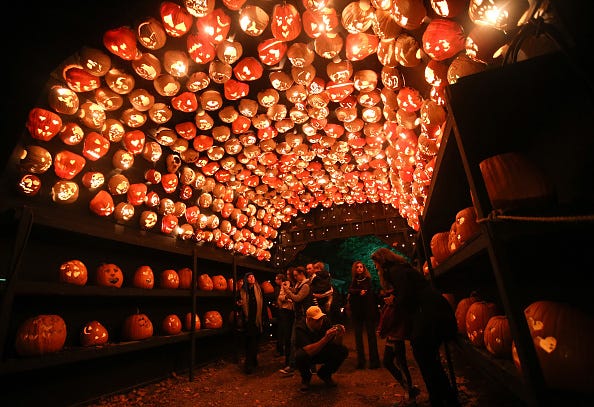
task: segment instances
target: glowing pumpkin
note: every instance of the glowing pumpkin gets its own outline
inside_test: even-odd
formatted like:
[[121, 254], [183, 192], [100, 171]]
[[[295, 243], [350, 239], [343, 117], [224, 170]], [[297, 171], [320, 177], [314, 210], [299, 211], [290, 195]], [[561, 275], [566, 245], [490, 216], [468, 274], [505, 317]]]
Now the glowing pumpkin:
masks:
[[169, 289], [175, 289], [179, 288], [180, 281], [179, 276], [175, 270], [171, 269], [167, 269], [161, 272], [160, 280], [159, 284], [160, 288]]
[[180, 333], [182, 329], [182, 324], [180, 318], [175, 314], [170, 314], [165, 317], [162, 322], [161, 327], [163, 332], [167, 335], [176, 335]]
[[197, 331], [201, 329], [201, 322], [200, 317], [196, 313], [195, 317], [193, 322], [192, 319], [192, 313], [188, 312], [186, 315], [185, 319], [185, 323], [184, 327], [186, 331], [192, 331], [192, 323], [194, 322], [194, 331]]
[[124, 276], [122, 271], [118, 265], [111, 263], [104, 263], [99, 266], [96, 271], [96, 283], [100, 286], [121, 288], [124, 280]]
[[80, 333], [80, 341], [81, 345], [85, 347], [94, 346], [99, 346], [104, 344], [108, 342], [109, 336], [107, 329], [98, 321], [94, 320], [86, 323], [83, 327]]
[[221, 275], [214, 275], [213, 277], [212, 275], [213, 290], [222, 291], [228, 290], [227, 289], [227, 281], [225, 277]]
[[80, 286], [84, 286], [87, 282], [88, 277], [88, 273], [87, 269], [85, 265], [82, 261], [75, 259], [64, 262], [61, 264], [59, 272], [60, 281], [66, 283]]
[[122, 338], [125, 340], [141, 340], [146, 339], [153, 336], [153, 325], [150, 319], [146, 314], [139, 313], [128, 316], [124, 321], [122, 329]]
[[19, 327], [16, 334], [15, 347], [18, 354], [22, 356], [37, 356], [60, 351], [63, 347], [65, 343], [67, 335], [66, 323], [62, 317], [58, 315], [48, 314], [42, 314], [25, 320]]
[[212, 291], [214, 288], [213, 280], [212, 279], [208, 274], [204, 273], [198, 277], [198, 288], [201, 290], [208, 291]]
[[496, 304], [484, 301], [477, 301], [470, 305], [466, 314], [466, 332], [471, 343], [475, 346], [480, 347], [484, 347], [484, 331], [490, 318], [496, 315], [498, 311]]
[[147, 265], [142, 265], [137, 268], [134, 274], [133, 279], [133, 286], [138, 288], [151, 289], [154, 287], [154, 273], [151, 267]]
[[204, 324], [204, 328], [209, 329], [219, 329], [221, 328], [223, 324], [223, 320], [222, 316], [219, 311], [213, 310], [211, 310], [206, 312], [203, 316]]
[[484, 330], [484, 344], [487, 351], [496, 357], [502, 357], [507, 358], [511, 357], [512, 344], [513, 340], [508, 320], [506, 316], [502, 315], [497, 315], [490, 318]]

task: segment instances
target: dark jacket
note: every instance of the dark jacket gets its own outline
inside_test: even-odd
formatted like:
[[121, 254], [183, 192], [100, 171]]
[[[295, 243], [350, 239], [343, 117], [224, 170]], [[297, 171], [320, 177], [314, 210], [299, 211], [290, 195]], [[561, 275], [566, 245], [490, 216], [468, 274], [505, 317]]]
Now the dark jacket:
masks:
[[[364, 319], [368, 319], [377, 320], [378, 316], [377, 298], [373, 290], [372, 282], [370, 277], [366, 276], [360, 279], [355, 278], [351, 283], [348, 290], [349, 304], [351, 314], [351, 318], [363, 320]], [[363, 290], [367, 291], [365, 295], [360, 295]]]

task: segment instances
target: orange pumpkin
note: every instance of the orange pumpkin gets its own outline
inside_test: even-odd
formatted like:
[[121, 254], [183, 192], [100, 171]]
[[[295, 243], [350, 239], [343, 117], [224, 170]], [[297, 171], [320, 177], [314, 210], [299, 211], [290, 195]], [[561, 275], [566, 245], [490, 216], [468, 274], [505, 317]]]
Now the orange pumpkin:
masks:
[[284, 3], [282, 4], [276, 4], [273, 9], [271, 19], [270, 26], [273, 37], [279, 40], [286, 42], [291, 41], [297, 38], [301, 32], [301, 19], [300, 14], [296, 7], [289, 3]]
[[175, 314], [170, 314], [165, 317], [162, 322], [161, 327], [163, 332], [167, 335], [176, 335], [180, 333], [182, 329], [182, 324], [180, 318]]
[[485, 301], [477, 301], [470, 305], [466, 314], [466, 330], [468, 338], [473, 345], [477, 347], [484, 347], [484, 331], [490, 318], [496, 315], [498, 311], [496, 304]]
[[221, 275], [215, 275], [212, 277], [213, 287], [214, 290], [223, 291], [227, 290], [227, 281], [225, 277]]
[[100, 190], [89, 202], [89, 209], [94, 213], [99, 216], [107, 217], [111, 215], [115, 210], [115, 205], [112, 197], [109, 192], [104, 190]]
[[449, 248], [448, 244], [449, 240], [449, 230], [444, 232], [439, 232], [433, 235], [431, 239], [430, 244], [431, 251], [435, 260], [439, 264], [446, 260], [451, 254]]
[[455, 251], [475, 235], [480, 232], [480, 226], [476, 220], [476, 212], [474, 207], [468, 207], [457, 212], [455, 221], [451, 227], [448, 240], [449, 244], [449, 248], [451, 252]]
[[146, 314], [138, 313], [129, 316], [125, 319], [122, 330], [122, 336], [124, 340], [140, 340], [148, 338], [153, 336], [153, 325], [150, 319]]
[[[186, 315], [184, 327], [186, 331], [191, 331], [192, 329], [192, 313], [189, 311]], [[201, 322], [200, 318], [197, 313], [196, 315], [195, 313], [195, 329], [193, 330], [197, 331], [201, 329]]]
[[36, 356], [60, 351], [63, 347], [67, 336], [67, 331], [65, 321], [59, 315], [47, 314], [42, 314], [25, 320], [19, 327], [16, 334], [15, 347], [18, 354], [22, 356]]
[[171, 269], [166, 269], [161, 272], [159, 284], [160, 288], [169, 289], [175, 289], [179, 288], [180, 281], [179, 276], [175, 270]]
[[191, 289], [192, 287], [192, 283], [193, 273], [192, 269], [188, 268], [189, 267], [185, 267], [178, 270], [177, 273], [179, 277], [179, 288], [182, 289]]
[[104, 263], [99, 266], [96, 271], [96, 283], [100, 286], [121, 288], [124, 280], [124, 276], [122, 271], [118, 265], [111, 263]]
[[212, 291], [214, 288], [213, 281], [209, 275], [205, 273], [202, 273], [198, 278], [198, 288], [201, 290], [208, 291]]
[[86, 323], [83, 327], [80, 334], [80, 341], [81, 345], [85, 347], [90, 346], [97, 346], [102, 345], [108, 342], [109, 336], [107, 329], [99, 322], [95, 320]]
[[138, 288], [151, 289], [154, 287], [154, 273], [151, 267], [147, 265], [142, 265], [137, 268], [134, 275], [133, 280], [133, 286]]
[[218, 329], [222, 327], [223, 323], [222, 315], [221, 315], [219, 311], [213, 310], [212, 310], [205, 312], [205, 313], [203, 317], [204, 321], [204, 327], [207, 329]]
[[29, 113], [26, 127], [33, 138], [44, 141], [50, 141], [54, 136], [58, 134], [62, 127], [62, 121], [60, 116], [53, 112], [42, 108], [33, 108]]
[[484, 330], [484, 341], [485, 347], [490, 353], [496, 357], [502, 357], [507, 358], [511, 357], [511, 352], [513, 339], [507, 317], [503, 315], [497, 315], [490, 318]]
[[464, 298], [459, 301], [456, 307], [455, 314], [458, 329], [458, 333], [465, 335], [467, 334], [466, 327], [466, 316], [468, 309], [473, 303], [478, 299], [472, 296], [470, 297]]
[[80, 286], [84, 286], [87, 282], [88, 277], [88, 273], [87, 269], [85, 265], [82, 261], [75, 259], [64, 262], [61, 264], [59, 273], [60, 281], [66, 283]]
[[260, 284], [263, 294], [273, 294], [274, 292], [274, 288], [270, 281], [266, 280], [267, 281], [264, 281]]

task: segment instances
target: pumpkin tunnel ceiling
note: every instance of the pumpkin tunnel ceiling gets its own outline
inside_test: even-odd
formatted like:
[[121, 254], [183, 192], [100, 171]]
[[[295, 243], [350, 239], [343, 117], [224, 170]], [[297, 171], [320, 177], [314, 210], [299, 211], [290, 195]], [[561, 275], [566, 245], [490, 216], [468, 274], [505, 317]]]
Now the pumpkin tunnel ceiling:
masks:
[[311, 0], [279, 2], [243, 0], [157, 2], [151, 15], [136, 15], [131, 4], [120, 4], [131, 20], [125, 24], [117, 23], [97, 35], [98, 43], [85, 45], [67, 58], [52, 72], [39, 104], [30, 110], [18, 165], [18, 189], [29, 201], [49, 205], [84, 205], [94, 215], [189, 240], [209, 244], [268, 261], [281, 227], [295, 216], [335, 205], [377, 203], [393, 206], [413, 230], [418, 229], [446, 119], [444, 88], [461, 77], [501, 63], [495, 52], [503, 48], [529, 5], [521, 1], [511, 3], [522, 8], [487, 25], [486, 15], [496, 10], [497, 1], [444, 0], [440, 1], [405, 0], [337, 1]]

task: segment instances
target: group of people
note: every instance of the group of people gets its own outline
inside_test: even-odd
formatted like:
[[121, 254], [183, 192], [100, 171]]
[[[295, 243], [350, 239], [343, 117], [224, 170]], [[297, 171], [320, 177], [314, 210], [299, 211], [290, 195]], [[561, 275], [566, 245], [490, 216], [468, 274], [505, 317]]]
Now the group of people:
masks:
[[[376, 369], [383, 365], [407, 393], [411, 405], [421, 390], [413, 382], [408, 366], [405, 342], [409, 340], [414, 358], [423, 378], [432, 406], [459, 406], [455, 386], [450, 381], [442, 364], [439, 350], [442, 343], [455, 337], [456, 327], [454, 313], [447, 301], [406, 259], [388, 248], [379, 248], [370, 256], [379, 275], [381, 288], [379, 295], [383, 311], [390, 311], [390, 317], [381, 317], [388, 313], [378, 311], [378, 296], [373, 287], [370, 272], [361, 260], [352, 264], [352, 279], [347, 298], [355, 339], [358, 369], [365, 369], [367, 361], [364, 344], [364, 330], [367, 337], [369, 368]], [[336, 386], [333, 375], [348, 357], [348, 349], [343, 343], [345, 327], [333, 320], [331, 312], [334, 294], [329, 271], [322, 261], [288, 268], [285, 273], [276, 274], [274, 297], [277, 332], [277, 355], [284, 357], [284, 366], [279, 373], [290, 376], [297, 370], [301, 378], [300, 391], [307, 391], [314, 373], [329, 387]], [[264, 328], [262, 320], [264, 297], [252, 273], [246, 273], [238, 304], [245, 314], [245, 372], [250, 373], [257, 365], [257, 343]], [[380, 365], [377, 336], [386, 340]]]

